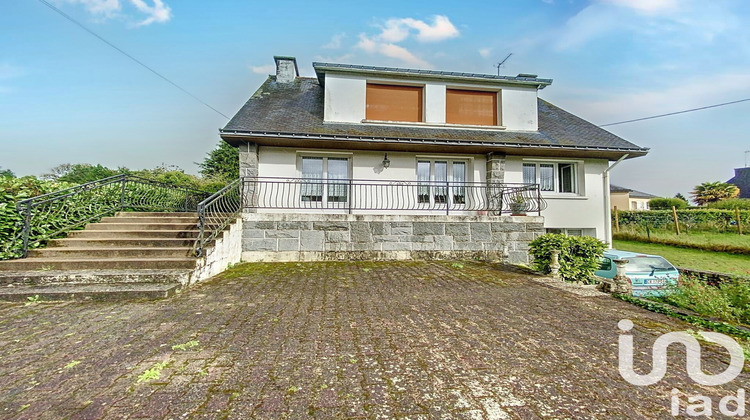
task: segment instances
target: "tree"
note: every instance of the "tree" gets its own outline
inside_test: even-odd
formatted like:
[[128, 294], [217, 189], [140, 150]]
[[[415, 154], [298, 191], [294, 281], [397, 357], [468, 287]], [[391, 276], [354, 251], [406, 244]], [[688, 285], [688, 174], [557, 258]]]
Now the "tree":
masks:
[[56, 179], [60, 181], [81, 184], [94, 181], [127, 172], [127, 169], [123, 168], [115, 170], [105, 167], [100, 164], [95, 165], [87, 164], [73, 164], [67, 172]]
[[0, 167], [0, 178], [15, 178], [15, 174], [9, 169], [2, 169], [2, 167]]
[[689, 204], [689, 202], [687, 198], [683, 195], [681, 193], [677, 193], [674, 197], [674, 198], [679, 199], [683, 201], [687, 204]]
[[217, 147], [209, 153], [202, 163], [197, 163], [200, 168], [201, 175], [208, 178], [219, 178], [227, 180], [232, 180], [239, 177], [239, 149], [221, 140]]
[[656, 197], [649, 200], [649, 208], [652, 210], [670, 210], [673, 206], [677, 209], [682, 209], [686, 208], [689, 204], [685, 201], [677, 198], [668, 198]]
[[707, 182], [697, 185], [691, 193], [695, 202], [700, 205], [705, 205], [709, 203], [713, 203], [724, 199], [737, 197], [739, 194], [739, 188], [731, 184], [723, 182]]

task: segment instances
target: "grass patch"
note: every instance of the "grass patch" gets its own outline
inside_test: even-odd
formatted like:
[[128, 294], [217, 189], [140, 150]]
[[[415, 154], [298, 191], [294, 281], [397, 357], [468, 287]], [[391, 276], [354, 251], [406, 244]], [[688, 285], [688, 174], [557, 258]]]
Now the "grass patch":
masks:
[[651, 229], [649, 234], [644, 227], [636, 226], [628, 226], [621, 229], [621, 231], [613, 235], [614, 239], [630, 240], [699, 249], [710, 251], [750, 255], [750, 235], [739, 235], [735, 233], [726, 233], [695, 231], [683, 232], [678, 236], [673, 230], [657, 229]]
[[168, 366], [170, 362], [168, 359], [167, 361], [156, 363], [152, 367], [145, 371], [139, 376], [138, 375], [137, 383], [146, 382], [159, 379], [161, 375], [162, 370]]
[[677, 286], [666, 295], [653, 299], [657, 301], [661, 301], [677, 307], [687, 309], [701, 315], [719, 319], [726, 322], [750, 325], [750, 282], [744, 281], [736, 281], [724, 282], [718, 287], [708, 285], [699, 280], [691, 278], [686, 278]]
[[71, 369], [75, 367], [81, 363], [81, 361], [77, 360], [73, 360], [75, 361], [72, 361], [63, 367], [66, 369]]
[[171, 349], [174, 350], [186, 351], [186, 350], [195, 348], [199, 346], [199, 341], [195, 340], [192, 340], [185, 343], [179, 344], [178, 344], [171, 346]]
[[740, 255], [677, 247], [665, 245], [632, 241], [620, 240], [613, 240], [613, 248], [627, 251], [661, 255], [675, 265], [678, 266], [700, 270], [713, 271], [744, 276], [750, 276], [750, 255]]

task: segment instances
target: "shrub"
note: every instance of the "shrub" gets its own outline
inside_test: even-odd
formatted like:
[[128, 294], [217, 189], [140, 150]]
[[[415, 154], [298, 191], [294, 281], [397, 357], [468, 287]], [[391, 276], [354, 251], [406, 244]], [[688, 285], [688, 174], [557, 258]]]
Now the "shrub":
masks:
[[744, 198], [732, 198], [718, 201], [718, 202], [711, 203], [707, 206], [712, 209], [719, 209], [732, 210], [736, 209], [745, 210], [750, 210], [750, 199]]
[[567, 281], [580, 281], [588, 283], [593, 282], [593, 273], [599, 266], [601, 256], [607, 245], [595, 238], [586, 236], [569, 236], [562, 234], [545, 234], [531, 242], [529, 251], [533, 259], [534, 268], [545, 273], [549, 273], [553, 250], [560, 250], [560, 276]]
[[[23, 217], [16, 208], [16, 202], [39, 195], [48, 193], [74, 185], [62, 182], [38, 180], [34, 177], [13, 178], [0, 177], [0, 260], [10, 258], [13, 254], [12, 250], [20, 245], [19, 236], [23, 221]], [[48, 228], [55, 224], [56, 220], [64, 218], [65, 214], [54, 213], [47, 216], [47, 223], [40, 228]]]
[[678, 198], [662, 198], [660, 197], [649, 200], [649, 208], [652, 210], [671, 210], [673, 206], [679, 209], [683, 209], [687, 208], [688, 204], [687, 202]]
[[750, 324], [750, 282], [742, 280], [735, 280], [723, 283], [719, 287], [711, 286], [695, 278], [689, 277], [683, 277], [680, 285], [673, 288], [671, 292], [662, 298], [667, 303], [693, 311], [704, 316], [715, 317], [728, 322], [739, 322], [745, 324]]

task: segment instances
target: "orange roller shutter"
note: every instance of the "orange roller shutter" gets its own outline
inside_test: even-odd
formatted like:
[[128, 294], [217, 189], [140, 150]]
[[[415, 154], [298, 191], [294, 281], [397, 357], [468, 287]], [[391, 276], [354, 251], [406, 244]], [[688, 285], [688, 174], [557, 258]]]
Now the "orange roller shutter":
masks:
[[423, 89], [420, 87], [385, 85], [377, 84], [367, 84], [366, 97], [366, 120], [418, 122], [423, 121], [422, 116], [422, 93]]
[[497, 92], [476, 91], [452, 89], [446, 89], [446, 122], [453, 124], [476, 125], [497, 125], [498, 121], [497, 114]]

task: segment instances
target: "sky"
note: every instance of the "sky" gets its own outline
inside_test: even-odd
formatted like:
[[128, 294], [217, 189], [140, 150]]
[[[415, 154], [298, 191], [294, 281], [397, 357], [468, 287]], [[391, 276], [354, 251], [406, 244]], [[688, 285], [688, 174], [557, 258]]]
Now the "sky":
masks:
[[[239, 108], [274, 69], [273, 55], [296, 56], [302, 76], [313, 76], [312, 61], [320, 61], [497, 74], [496, 64], [512, 53], [499, 70], [503, 74], [532, 73], [555, 81], [539, 93], [540, 97], [597, 125], [750, 98], [750, 2], [739, 0], [500, 0], [474, 3], [447, 1], [286, 1], [48, 0], [63, 12], [219, 111], [214, 111], [113, 49], [37, 0], [0, 0], [0, 168], [13, 170], [17, 175], [40, 175], [63, 163], [87, 163], [138, 169], [175, 164], [190, 174], [219, 141], [218, 131]], [[671, 117], [606, 127], [612, 132], [640, 146], [652, 148], [648, 156], [625, 161], [612, 170], [612, 183], [662, 196], [687, 195], [695, 185], [708, 181], [725, 181], [733, 176], [733, 168], [743, 167], [750, 148], [750, 101]]]

